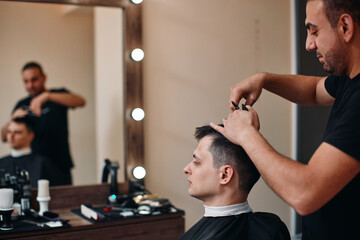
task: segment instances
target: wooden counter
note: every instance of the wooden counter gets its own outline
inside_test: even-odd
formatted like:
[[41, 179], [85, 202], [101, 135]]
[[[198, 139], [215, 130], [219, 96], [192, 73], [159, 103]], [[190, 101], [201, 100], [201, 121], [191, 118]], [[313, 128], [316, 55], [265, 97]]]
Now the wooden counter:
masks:
[[[81, 203], [88, 204], [106, 204], [105, 197], [109, 190], [109, 184], [96, 185], [77, 187], [63, 187], [51, 188], [50, 193], [52, 200], [50, 201], [49, 210], [53, 212], [59, 213], [61, 218], [65, 220], [70, 220], [71, 228], [57, 228], [31, 232], [4, 234], [0, 235], [0, 239], [16, 239], [14, 238], [43, 240], [48, 239], [64, 239], [68, 240], [77, 239], [103, 239], [136, 240], [165, 240], [178, 239], [184, 232], [184, 220], [182, 212], [155, 216], [148, 216], [140, 218], [125, 219], [117, 221], [100, 223], [91, 223], [85, 219], [71, 212], [71, 209], [79, 208]], [[32, 201], [33, 205], [37, 205], [37, 202]], [[59, 208], [51, 208], [56, 205]], [[87, 200], [81, 199], [85, 196]]]

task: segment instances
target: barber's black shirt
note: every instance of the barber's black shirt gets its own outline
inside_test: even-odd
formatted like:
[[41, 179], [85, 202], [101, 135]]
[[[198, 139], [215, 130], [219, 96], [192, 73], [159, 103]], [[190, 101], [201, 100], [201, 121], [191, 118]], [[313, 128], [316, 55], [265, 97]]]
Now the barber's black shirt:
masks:
[[[62, 171], [68, 171], [73, 167], [68, 138], [68, 107], [49, 101], [47, 101], [42, 107], [43, 114], [39, 117], [34, 117], [35, 123], [35, 137], [31, 145], [33, 153], [37, 153], [48, 157], [52, 163]], [[29, 107], [31, 102], [32, 98], [29, 96], [19, 101], [15, 106], [14, 111], [18, 108], [24, 106]], [[51, 92], [67, 93], [67, 89], [61, 88], [63, 89], [53, 89], [49, 91]]]
[[[335, 100], [328, 122], [324, 135], [323, 140], [356, 159], [360, 161], [360, 74], [351, 80], [348, 76], [332, 76], [327, 77], [325, 82], [325, 86], [330, 95], [334, 97]], [[346, 187], [331, 200], [319, 210], [307, 216], [303, 217], [303, 240], [360, 240], [360, 174], [358, 174]]]

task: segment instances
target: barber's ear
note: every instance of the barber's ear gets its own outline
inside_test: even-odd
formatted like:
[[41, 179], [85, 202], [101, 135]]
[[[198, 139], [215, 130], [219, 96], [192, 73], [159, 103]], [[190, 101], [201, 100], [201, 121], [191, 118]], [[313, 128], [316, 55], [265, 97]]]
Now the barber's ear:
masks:
[[340, 16], [338, 26], [339, 33], [343, 36], [344, 41], [347, 43], [349, 43], [353, 37], [354, 33], [354, 22], [352, 17], [348, 14], [345, 14], [345, 13]]
[[234, 174], [234, 168], [229, 165], [225, 165], [221, 167], [221, 175], [220, 184], [228, 184], [231, 180]]

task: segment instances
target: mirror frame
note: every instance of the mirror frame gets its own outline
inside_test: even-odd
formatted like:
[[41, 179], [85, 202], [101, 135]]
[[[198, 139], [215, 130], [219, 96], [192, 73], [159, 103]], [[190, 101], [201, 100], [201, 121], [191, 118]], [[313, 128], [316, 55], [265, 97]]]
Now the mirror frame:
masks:
[[143, 109], [142, 78], [143, 73], [142, 61], [137, 62], [132, 60], [130, 56], [131, 51], [136, 48], [142, 49], [142, 4], [135, 4], [128, 0], [0, 0], [0, 1], [19, 2], [50, 3], [75, 5], [84, 6], [92, 6], [113, 7], [122, 8], [124, 11], [124, 27], [123, 31], [124, 41], [124, 102], [125, 109], [124, 114], [125, 129], [124, 130], [125, 134], [124, 138], [125, 150], [124, 162], [125, 176], [125, 181], [127, 181], [131, 178], [133, 168], [137, 166], [144, 166], [144, 140], [143, 133], [144, 126], [143, 121], [136, 121], [132, 119], [130, 115], [132, 110], [138, 107]]

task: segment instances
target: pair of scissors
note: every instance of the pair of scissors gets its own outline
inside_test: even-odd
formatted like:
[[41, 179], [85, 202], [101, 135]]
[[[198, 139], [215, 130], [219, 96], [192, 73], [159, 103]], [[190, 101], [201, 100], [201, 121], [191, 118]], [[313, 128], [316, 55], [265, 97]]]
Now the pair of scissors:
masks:
[[[239, 110], [240, 108], [236, 103], [232, 101], [232, 103], [236, 110]], [[243, 103], [242, 106], [242, 110], [248, 111], [248, 109]]]
[[[29, 106], [23, 105], [22, 104], [21, 108], [26, 111], [27, 111], [29, 115], [34, 117], [35, 115], [37, 118], [37, 114], [36, 116], [30, 109]], [[41, 114], [42, 115], [48, 113], [50, 110], [51, 109], [47, 107], [47, 108], [42, 109]]]

